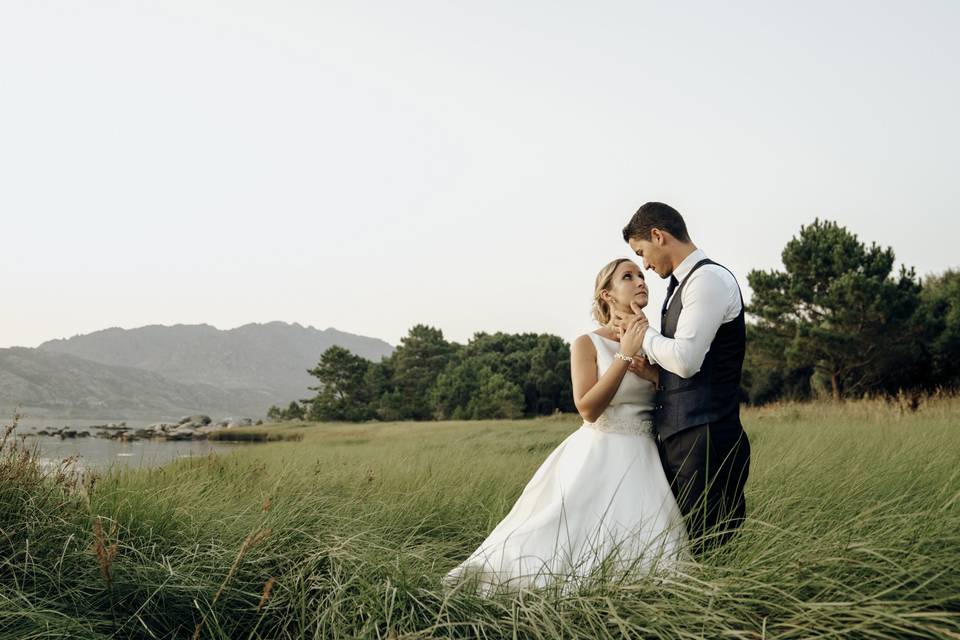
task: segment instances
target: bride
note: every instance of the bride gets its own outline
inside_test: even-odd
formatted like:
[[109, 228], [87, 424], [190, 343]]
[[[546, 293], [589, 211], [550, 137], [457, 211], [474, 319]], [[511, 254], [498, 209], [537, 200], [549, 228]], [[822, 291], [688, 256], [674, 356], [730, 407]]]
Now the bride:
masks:
[[442, 580], [448, 586], [473, 577], [480, 593], [486, 596], [498, 589], [536, 588], [558, 581], [567, 594], [590, 575], [615, 573], [641, 575], [666, 571], [686, 556], [687, 537], [682, 517], [663, 470], [651, 422], [659, 370], [644, 361], [639, 330], [643, 314], [621, 329], [614, 327], [612, 310], [630, 312], [631, 306], [644, 307], [648, 302], [648, 290], [641, 271], [631, 259], [612, 260], [596, 277], [593, 314], [601, 328], [575, 339], [571, 349], [571, 369], [575, 404], [585, 423], [555, 448], [533, 475], [509, 513], [465, 561], [450, 571]]

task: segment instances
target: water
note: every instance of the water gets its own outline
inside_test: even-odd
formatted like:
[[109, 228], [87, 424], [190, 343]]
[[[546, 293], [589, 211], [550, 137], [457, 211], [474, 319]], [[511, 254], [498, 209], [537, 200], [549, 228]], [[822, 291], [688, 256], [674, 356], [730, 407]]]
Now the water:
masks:
[[[24, 442], [27, 447], [38, 446], [43, 463], [53, 465], [70, 456], [78, 456], [77, 466], [81, 468], [103, 470], [113, 467], [149, 467], [162, 465], [181, 458], [206, 456], [212, 453], [222, 453], [232, 451], [238, 446], [252, 446], [248, 443], [236, 443], [201, 440], [193, 441], [138, 440], [125, 442], [92, 436], [61, 439], [57, 436], [36, 436], [37, 430], [66, 427], [80, 431], [88, 430], [94, 435], [98, 430], [89, 427], [113, 422], [118, 424], [124, 420], [89, 420], [23, 419], [14, 433], [19, 437], [25, 435]], [[154, 421], [126, 420], [126, 429], [142, 428]]]
[[181, 458], [206, 456], [212, 453], [221, 453], [233, 450], [238, 446], [249, 446], [249, 444], [214, 442], [204, 440], [188, 441], [138, 440], [125, 442], [94, 437], [61, 439], [58, 437], [39, 436], [26, 438], [25, 443], [29, 446], [36, 444], [45, 463], [52, 464], [70, 456], [78, 456], [78, 465], [83, 468], [105, 469], [116, 466], [139, 467], [158, 466]]
[[[41, 429], [59, 429], [63, 427], [79, 430], [89, 430], [93, 427], [111, 423], [118, 424], [126, 421], [126, 429], [132, 429], [143, 428], [155, 422], [159, 422], [162, 420], [133, 420], [112, 418], [106, 419], [73, 419], [37, 418], [26, 416], [19, 420], [16, 432], [21, 435], [34, 433]], [[0, 422], [0, 424], [9, 424], [9, 417], [4, 417]], [[176, 420], [167, 420], [167, 422], [176, 422]]]

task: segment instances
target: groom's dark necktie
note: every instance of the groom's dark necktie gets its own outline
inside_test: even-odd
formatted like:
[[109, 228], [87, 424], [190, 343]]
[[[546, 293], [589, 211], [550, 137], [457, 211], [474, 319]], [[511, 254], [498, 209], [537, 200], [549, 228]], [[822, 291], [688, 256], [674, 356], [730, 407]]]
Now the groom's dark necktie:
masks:
[[674, 275], [671, 275], [666, 294], [663, 304], [661, 314], [665, 315], [667, 311], [669, 302], [679, 283], [677, 279]]

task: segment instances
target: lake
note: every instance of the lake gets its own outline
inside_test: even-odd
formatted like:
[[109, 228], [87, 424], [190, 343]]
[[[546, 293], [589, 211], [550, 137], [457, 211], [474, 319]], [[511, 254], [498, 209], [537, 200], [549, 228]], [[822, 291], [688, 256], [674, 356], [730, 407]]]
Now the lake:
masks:
[[[181, 458], [203, 456], [235, 450], [239, 446], [248, 446], [248, 443], [217, 442], [204, 440], [188, 441], [143, 440], [127, 441], [114, 440], [92, 436], [62, 439], [57, 436], [36, 436], [36, 432], [41, 429], [68, 427], [74, 429], [95, 431], [89, 427], [122, 420], [88, 420], [24, 419], [14, 433], [22, 438], [27, 446], [37, 446], [45, 463], [54, 464], [70, 456], [78, 456], [78, 467], [102, 470], [115, 466], [138, 467], [158, 466]], [[147, 421], [126, 420], [127, 428], [141, 428], [147, 425]]]

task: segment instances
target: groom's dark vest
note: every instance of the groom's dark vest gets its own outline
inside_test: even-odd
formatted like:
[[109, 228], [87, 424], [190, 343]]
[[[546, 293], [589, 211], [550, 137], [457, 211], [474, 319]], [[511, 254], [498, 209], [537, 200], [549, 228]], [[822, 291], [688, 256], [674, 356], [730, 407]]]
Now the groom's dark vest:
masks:
[[[742, 294], [741, 295], [741, 311], [734, 320], [721, 324], [711, 344], [700, 369], [695, 375], [687, 379], [661, 368], [660, 379], [662, 388], [658, 395], [657, 409], [654, 413], [654, 427], [662, 440], [689, 428], [709, 423], [740, 428], [739, 411], [740, 383], [745, 350], [745, 325]], [[691, 275], [704, 265], [718, 264], [705, 258], [697, 263], [677, 287], [669, 303], [662, 311], [661, 334], [669, 339], [674, 337], [682, 309], [682, 295], [684, 287]]]

